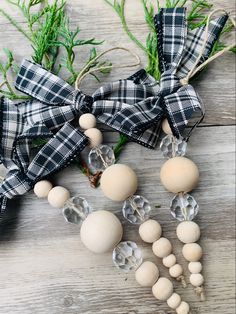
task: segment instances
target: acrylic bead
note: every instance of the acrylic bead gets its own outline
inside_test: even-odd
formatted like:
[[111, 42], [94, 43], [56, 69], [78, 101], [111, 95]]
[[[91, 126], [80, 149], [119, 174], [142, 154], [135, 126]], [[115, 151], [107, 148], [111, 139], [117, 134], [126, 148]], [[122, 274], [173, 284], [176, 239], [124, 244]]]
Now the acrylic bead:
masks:
[[187, 303], [183, 301], [182, 301], [178, 307], [177, 306], [176, 313], [179, 314], [188, 314], [190, 310], [190, 308], [188, 304], [189, 303]]
[[204, 276], [203, 278], [202, 274], [198, 273], [196, 274], [191, 274], [189, 279], [191, 284], [196, 287], [199, 287], [203, 285], [204, 281]]
[[50, 191], [48, 195], [48, 201], [51, 206], [57, 208], [62, 208], [66, 202], [70, 197], [70, 192], [65, 188], [61, 186], [57, 186], [50, 190]]
[[93, 148], [100, 145], [102, 143], [103, 139], [102, 132], [96, 128], [89, 128], [91, 129], [87, 129], [84, 133], [89, 139], [89, 147], [92, 148]]
[[201, 262], [191, 262], [188, 264], [188, 268], [191, 273], [194, 274], [200, 273], [202, 270], [202, 266]]
[[173, 193], [186, 192], [193, 190], [196, 186], [199, 180], [199, 172], [196, 164], [189, 159], [185, 157], [174, 157], [166, 161], [162, 167], [160, 173], [160, 178], [162, 183], [167, 190]]
[[202, 256], [202, 249], [200, 245], [196, 243], [188, 243], [190, 244], [185, 244], [183, 247], [182, 252], [185, 259], [190, 262], [196, 262], [200, 260]]
[[135, 275], [136, 280], [141, 286], [146, 287], [152, 287], [158, 279], [159, 275], [159, 271], [157, 266], [153, 263], [149, 261], [146, 261], [136, 270]]
[[152, 249], [154, 254], [158, 257], [161, 258], [163, 258], [167, 256], [171, 253], [172, 249], [172, 246], [169, 240], [163, 237], [153, 243]]
[[179, 294], [175, 293], [173, 293], [167, 301], [167, 305], [172, 309], [176, 309], [180, 304], [181, 302], [181, 298]]
[[177, 278], [183, 274], [183, 269], [181, 265], [177, 264], [173, 265], [171, 268], [170, 266], [169, 272], [170, 276], [174, 278]]
[[167, 278], [163, 277], [161, 277], [152, 288], [152, 292], [155, 298], [162, 301], [166, 301], [173, 293], [173, 285], [171, 281]]
[[170, 127], [169, 123], [167, 119], [164, 119], [162, 123], [162, 129], [164, 133], [168, 135], [172, 135], [172, 131]]
[[120, 241], [122, 237], [123, 233], [123, 229], [121, 224], [119, 220], [113, 213], [103, 210], [99, 210], [91, 213], [87, 217], [82, 224], [80, 232], [81, 240], [84, 245], [91, 251], [98, 254], [107, 252], [113, 249]]
[[140, 225], [139, 230], [139, 234], [141, 238], [144, 242], [151, 243], [155, 242], [157, 240], [161, 237], [162, 231], [162, 229], [159, 223], [155, 220], [149, 219]]
[[134, 194], [136, 191], [138, 186], [138, 182], [137, 177], [135, 173], [131, 168], [126, 165], [120, 164], [114, 164], [106, 169], [102, 174], [100, 182], [101, 188], [106, 197], [114, 201], [123, 201]]
[[184, 243], [192, 243], [198, 241], [200, 237], [200, 230], [199, 225], [192, 221], [183, 221], [177, 226], [176, 233], [179, 240]]
[[87, 113], [83, 114], [82, 114], [79, 119], [79, 125], [82, 129], [86, 130], [92, 128], [94, 128], [96, 125], [96, 118], [93, 114]]
[[53, 186], [50, 181], [44, 180], [40, 180], [42, 181], [37, 182], [34, 187], [34, 191], [35, 195], [39, 198], [43, 198], [47, 197], [49, 193]]
[[171, 254], [163, 258], [162, 262], [165, 267], [169, 268], [176, 264], [176, 256], [173, 254]]

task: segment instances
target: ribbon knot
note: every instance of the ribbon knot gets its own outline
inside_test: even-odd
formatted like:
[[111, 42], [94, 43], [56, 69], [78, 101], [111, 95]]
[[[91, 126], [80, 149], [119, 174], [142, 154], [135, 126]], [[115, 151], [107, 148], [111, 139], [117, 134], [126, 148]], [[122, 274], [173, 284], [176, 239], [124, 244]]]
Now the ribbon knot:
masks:
[[80, 90], [75, 90], [74, 95], [73, 101], [76, 109], [77, 109], [79, 113], [89, 113], [92, 111], [93, 97], [92, 97], [88, 95], [83, 94]]
[[164, 97], [171, 94], [175, 93], [181, 86], [180, 80], [176, 75], [175, 73], [169, 73], [169, 71], [162, 73], [160, 80], [160, 96]]

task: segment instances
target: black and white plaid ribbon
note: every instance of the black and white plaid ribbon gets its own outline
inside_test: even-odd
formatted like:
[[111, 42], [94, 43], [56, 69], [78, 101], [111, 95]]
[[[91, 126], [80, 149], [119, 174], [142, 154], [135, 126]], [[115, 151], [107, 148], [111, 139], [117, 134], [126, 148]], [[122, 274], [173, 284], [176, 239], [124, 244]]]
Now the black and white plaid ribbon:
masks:
[[[7, 175], [0, 187], [0, 203], [1, 213], [5, 208], [7, 199], [22, 194], [31, 189], [34, 183], [66, 166], [87, 143], [87, 138], [76, 128], [70, 123], [81, 113], [90, 112], [94, 114], [99, 121], [126, 135], [132, 140], [152, 149], [157, 143], [160, 123], [163, 117], [167, 117], [173, 132], [177, 137], [182, 136], [184, 129], [192, 115], [197, 112], [203, 113], [200, 99], [191, 85], [181, 86], [180, 81], [189, 72], [201, 49], [204, 35], [204, 27], [189, 31], [186, 24], [186, 13], [184, 8], [175, 8], [173, 9], [162, 9], [155, 19], [157, 30], [159, 55], [162, 75], [159, 83], [142, 69], [128, 78], [104, 85], [91, 96], [84, 95], [81, 91], [75, 89], [58, 77], [47, 71], [40, 66], [27, 60], [23, 61], [16, 82], [16, 88], [25, 93], [32, 96], [35, 100], [24, 102], [16, 105], [2, 97], [0, 104], [0, 153], [1, 161], [8, 169]], [[210, 23], [206, 48], [201, 63], [206, 60], [227, 19], [227, 15], [223, 15]], [[34, 159], [30, 163], [30, 151], [31, 143], [33, 138], [50, 138], [49, 142], [40, 150]]]

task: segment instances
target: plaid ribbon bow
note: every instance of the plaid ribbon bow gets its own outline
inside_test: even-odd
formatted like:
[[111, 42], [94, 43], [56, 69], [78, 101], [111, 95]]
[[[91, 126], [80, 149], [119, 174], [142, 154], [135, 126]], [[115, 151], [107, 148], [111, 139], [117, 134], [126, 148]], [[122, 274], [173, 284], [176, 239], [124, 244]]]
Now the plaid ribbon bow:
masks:
[[[200, 51], [204, 35], [204, 27], [198, 28], [192, 31], [187, 30], [185, 8], [176, 8], [172, 9], [162, 9], [155, 19], [157, 29], [160, 64], [162, 73], [160, 83], [142, 69], [127, 79], [107, 84], [98, 89], [92, 96], [84, 95], [80, 90], [76, 90], [60, 78], [47, 71], [40, 66], [27, 60], [23, 61], [16, 82], [16, 88], [29, 95], [33, 96], [35, 100], [25, 102], [15, 105], [5, 98], [0, 99], [0, 161], [8, 168], [8, 172], [0, 188], [0, 213], [5, 210], [7, 199], [26, 193], [38, 181], [66, 166], [86, 145], [88, 140], [71, 122], [81, 113], [90, 112], [94, 114], [99, 121], [128, 136], [132, 140], [152, 149], [157, 143], [160, 123], [163, 116], [167, 116], [174, 135], [181, 136], [188, 121], [195, 112], [203, 113], [200, 99], [191, 85], [181, 86], [180, 81], [190, 70]], [[207, 59], [216, 40], [227, 20], [227, 15], [223, 15], [210, 23], [207, 44], [201, 62]], [[30, 149], [33, 138], [49, 138], [49, 141], [30, 162]]]

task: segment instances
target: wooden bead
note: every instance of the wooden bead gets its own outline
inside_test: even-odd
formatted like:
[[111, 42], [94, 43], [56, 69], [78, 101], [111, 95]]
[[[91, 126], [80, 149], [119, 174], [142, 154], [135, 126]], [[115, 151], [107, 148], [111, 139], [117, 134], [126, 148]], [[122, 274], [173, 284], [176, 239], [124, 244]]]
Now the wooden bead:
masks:
[[80, 234], [82, 243], [91, 251], [98, 254], [107, 252], [113, 249], [120, 241], [122, 237], [123, 233], [123, 229], [121, 224], [118, 218], [112, 213], [104, 210], [101, 210], [90, 213], [87, 217], [83, 222], [81, 227]]
[[185, 157], [175, 157], [166, 161], [162, 167], [160, 173], [160, 178], [162, 183], [167, 190], [173, 193], [186, 192], [193, 190], [196, 186], [199, 180], [199, 172], [196, 164], [189, 159]]
[[152, 292], [155, 298], [162, 301], [166, 301], [173, 293], [173, 285], [171, 281], [167, 278], [163, 277], [161, 277], [152, 288]]
[[140, 225], [139, 230], [139, 234], [141, 238], [144, 242], [151, 243], [155, 242], [157, 240], [161, 237], [162, 231], [162, 229], [159, 223], [155, 220], [149, 219]]
[[96, 125], [96, 118], [93, 114], [87, 113], [83, 114], [82, 114], [79, 119], [79, 125], [82, 129], [86, 130], [92, 128], [94, 128]]
[[114, 164], [106, 169], [103, 173], [100, 182], [101, 188], [106, 197], [114, 201], [125, 201], [128, 197], [133, 195], [136, 191], [138, 186], [138, 182], [137, 177], [135, 173], [131, 168], [126, 165], [120, 164]]
[[199, 287], [203, 285], [204, 281], [204, 276], [203, 278], [202, 274], [198, 273], [196, 274], [191, 274], [189, 279], [191, 284], [196, 287]]
[[44, 180], [40, 180], [42, 181], [37, 182], [34, 187], [34, 191], [35, 195], [39, 198], [46, 198], [48, 195], [53, 186], [50, 181]]
[[200, 237], [200, 229], [198, 225], [195, 222], [191, 221], [184, 221], [180, 223], [177, 228], [176, 231], [177, 236], [180, 241], [186, 244], [187, 243], [192, 243], [198, 241]]
[[62, 208], [67, 200], [70, 198], [70, 193], [66, 188], [59, 186], [57, 186], [50, 190], [50, 191], [48, 195], [48, 201], [51, 206], [57, 208]]
[[101, 143], [102, 145], [103, 137], [101, 131], [96, 128], [89, 128], [91, 129], [87, 129], [84, 133], [89, 139], [89, 147], [92, 148], [93, 148], [100, 145]]
[[152, 287], [158, 279], [159, 275], [159, 271], [157, 266], [153, 263], [149, 261], [146, 261], [136, 270], [135, 275], [136, 280], [141, 286], [146, 287]]
[[190, 310], [190, 308], [188, 304], [189, 303], [187, 303], [183, 301], [182, 301], [179, 306], [178, 308], [177, 306], [176, 313], [179, 314], [188, 314]]
[[162, 261], [164, 266], [168, 268], [169, 268], [176, 264], [176, 256], [173, 254], [171, 254], [167, 256], [165, 257], [164, 257]]
[[170, 127], [169, 123], [167, 119], [164, 119], [162, 123], [162, 129], [164, 133], [168, 135], [172, 135], [172, 131]]
[[201, 262], [191, 262], [188, 264], [188, 268], [191, 273], [194, 274], [200, 273], [202, 270], [202, 266]]
[[152, 249], [154, 254], [158, 257], [163, 258], [169, 255], [172, 251], [172, 246], [169, 240], [163, 237], [161, 237], [161, 238], [153, 243]]
[[202, 256], [202, 249], [200, 245], [196, 243], [188, 243], [183, 246], [182, 253], [185, 259], [190, 262], [195, 262], [200, 260]]
[[181, 265], [177, 264], [173, 265], [171, 268], [170, 266], [169, 272], [170, 276], [174, 278], [177, 278], [183, 274], [183, 269]]
[[180, 304], [181, 302], [181, 298], [179, 294], [175, 293], [173, 293], [167, 301], [167, 305], [172, 309], [176, 309]]

